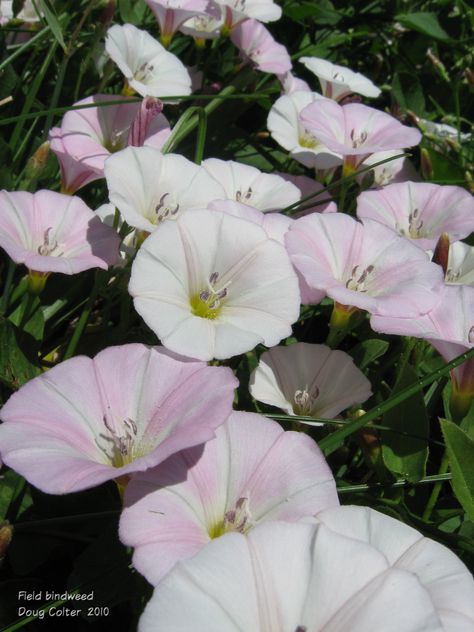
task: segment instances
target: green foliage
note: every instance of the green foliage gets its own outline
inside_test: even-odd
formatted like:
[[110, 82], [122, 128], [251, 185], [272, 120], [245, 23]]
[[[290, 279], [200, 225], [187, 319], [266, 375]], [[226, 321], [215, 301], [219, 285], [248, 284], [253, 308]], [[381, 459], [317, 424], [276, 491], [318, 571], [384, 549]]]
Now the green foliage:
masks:
[[440, 421], [452, 473], [452, 485], [457, 498], [466, 512], [470, 520], [474, 522], [474, 441], [467, 433], [454, 423], [442, 418]]

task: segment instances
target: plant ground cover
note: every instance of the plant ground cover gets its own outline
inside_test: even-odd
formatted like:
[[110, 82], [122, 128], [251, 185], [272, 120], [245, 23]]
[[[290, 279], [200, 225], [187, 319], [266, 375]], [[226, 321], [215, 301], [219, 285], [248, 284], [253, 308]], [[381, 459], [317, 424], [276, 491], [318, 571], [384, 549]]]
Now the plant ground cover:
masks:
[[[155, 245], [172, 258], [182, 246], [176, 225], [190, 232], [186, 247], [214, 252], [212, 213], [224, 213], [223, 206], [191, 217], [182, 207], [206, 207], [208, 191], [190, 166], [214, 158], [252, 166], [265, 173], [315, 177], [315, 168], [276, 142], [270, 118], [284, 88], [274, 72], [262, 72], [239, 55], [234, 34], [203, 41], [177, 31], [167, 49], [192, 71], [193, 93], [159, 94], [168, 123], [138, 125], [134, 133], [146, 135], [148, 147], [124, 148], [123, 137], [103, 141], [109, 157], [104, 176], [94, 171], [82, 188], [60, 171], [53, 138], [66, 113], [87, 116], [94, 104], [99, 112], [116, 107], [135, 107], [127, 126], [137, 122], [142, 100], [103, 48], [108, 30], [128, 23], [160, 40], [158, 22], [144, 0], [36, 0], [35, 20], [4, 19], [0, 28], [0, 188], [7, 191], [73, 193], [94, 210], [111, 201], [109, 232], [96, 240], [121, 239], [129, 247], [119, 265], [110, 265], [98, 244], [92, 250], [100, 261], [74, 270], [75, 274], [32, 275], [8, 248], [0, 216], [0, 406], [27, 384], [80, 355], [92, 358], [112, 346], [162, 344], [173, 352], [208, 362], [200, 396], [217, 419], [208, 435], [196, 424], [196, 441], [182, 444], [188, 450], [212, 437], [223, 404], [219, 398], [231, 373], [238, 381], [233, 407], [235, 411], [258, 413], [318, 443], [333, 475], [341, 504], [370, 507], [412, 527], [451, 550], [474, 572], [474, 380], [469, 375], [461, 388], [461, 368], [473, 372], [474, 313], [472, 264], [461, 301], [450, 284], [441, 306], [414, 313], [398, 313], [395, 302], [382, 314], [362, 303], [355, 312], [344, 291], [364, 297], [373, 266], [354, 267], [337, 294], [313, 287], [321, 296], [302, 305], [294, 319], [280, 300], [275, 311], [291, 330], [274, 333], [265, 322], [255, 341], [232, 352], [250, 323], [225, 334], [222, 346], [210, 351], [195, 343], [206, 336], [197, 328], [179, 347], [156, 315], [166, 312], [162, 303], [147, 311], [140, 268]], [[322, 58], [363, 74], [382, 90], [376, 98], [345, 99], [343, 107], [367, 104], [422, 135], [421, 143], [398, 144], [390, 156], [379, 156], [381, 179], [389, 177], [391, 166], [405, 157], [410, 161], [408, 180], [461, 189], [453, 206], [460, 208], [474, 188], [474, 143], [472, 133], [472, 10], [465, 1], [280, 1], [282, 18], [265, 26], [290, 53], [294, 74], [319, 92], [319, 80], [299, 58]], [[117, 534], [127, 479], [105, 476], [90, 485], [51, 490], [62, 474], [28, 446], [41, 471], [26, 480], [8, 460], [7, 441], [0, 432], [0, 456], [5, 462], [0, 472], [0, 630], [134, 630], [154, 589], [132, 563], [132, 537]], [[289, 349], [298, 343], [329, 346], [347, 354], [371, 385], [333, 413], [312, 404], [323, 399], [323, 388], [300, 384], [287, 408], [258, 393], [256, 371], [276, 344]], [[317, 172], [320, 188], [301, 193], [296, 201], [265, 208], [292, 219], [313, 211], [290, 228], [296, 243], [317, 228], [307, 218], [327, 223], [327, 235], [349, 234], [365, 200], [376, 191], [369, 163], [340, 162]], [[169, 153], [188, 159], [174, 165], [176, 200], [162, 195], [153, 201], [154, 215], [133, 216], [153, 186], [153, 175], [122, 187], [128, 176], [133, 180], [133, 160], [121, 166], [117, 160], [143, 148], [155, 153], [161, 147], [164, 173]], [[210, 326], [218, 323], [221, 306], [239, 283], [224, 285], [218, 271], [208, 269], [207, 285], [188, 297], [194, 317]], [[105, 412], [104, 425], [109, 434], [94, 446], [112, 455], [112, 466], [128, 477], [128, 443], [137, 435], [136, 420], [127, 418], [121, 435]], [[473, 223], [467, 230], [444, 228], [423, 250], [435, 251], [434, 260], [448, 273], [449, 239], [474, 246]], [[419, 245], [395, 243], [390, 253], [400, 270], [413, 257], [407, 279], [420, 276], [418, 294], [427, 293], [420, 269], [429, 264]], [[454, 328], [461, 310], [469, 327], [464, 341], [422, 329], [426, 312], [441, 309], [438, 321]], [[236, 213], [219, 237], [244, 260], [256, 228], [237, 239], [241, 217]], [[78, 615], [48, 616], [47, 609], [75, 608], [75, 602], [60, 598], [65, 591], [94, 596]], [[90, 373], [85, 368], [73, 376], [80, 409], [93, 401]], [[58, 255], [61, 247], [44, 224], [35, 256]], [[254, 286], [261, 284], [260, 267], [266, 265], [290, 277], [273, 248], [252, 271]], [[243, 524], [227, 511], [211, 538], [246, 523], [245, 502], [240, 502]], [[291, 281], [268, 292], [267, 304], [298, 291], [293, 271]], [[302, 255], [287, 236], [286, 246], [302, 280], [309, 281]], [[115, 362], [139, 374], [131, 348]], [[423, 225], [413, 210], [406, 233], [420, 237]], [[324, 388], [342, 401], [345, 389], [337, 391], [338, 376], [333, 373]], [[225, 366], [228, 370], [213, 391], [205, 382]], [[153, 154], [133, 153], [144, 174]], [[327, 103], [316, 102], [304, 121], [323, 114]], [[353, 237], [374, 249], [384, 233], [362, 238]], [[255, 192], [250, 188], [236, 192], [234, 202], [248, 201]], [[110, 95], [106, 101], [72, 106], [96, 94]], [[319, 213], [330, 201], [338, 205], [337, 226], [330, 212]], [[108, 362], [119, 392], [125, 377]], [[298, 150], [313, 150], [309, 129]], [[28, 424], [18, 430], [19, 442], [29, 443]], [[39, 600], [19, 601], [20, 590], [39, 595]], [[44, 197], [44, 208], [60, 206], [59, 198]], [[186, 383], [180, 396], [193, 409], [187, 394], [195, 388]], [[165, 365], [168, 376], [174, 369], [168, 356], [155, 359]], [[213, 186], [224, 185], [224, 171], [217, 171]], [[97, 228], [87, 215], [88, 240]], [[43, 404], [30, 395], [30, 410]], [[142, 65], [142, 82], [153, 69]], [[0, 199], [0, 214], [6, 214], [6, 198]], [[296, 376], [297, 365], [282, 359]], [[149, 221], [159, 227], [150, 237]], [[10, 425], [5, 407], [2, 427]], [[73, 210], [78, 223], [83, 208]], [[149, 277], [166, 275], [158, 268]], [[52, 374], [62, 380], [62, 367]], [[12, 2], [16, 13], [24, 3]]]

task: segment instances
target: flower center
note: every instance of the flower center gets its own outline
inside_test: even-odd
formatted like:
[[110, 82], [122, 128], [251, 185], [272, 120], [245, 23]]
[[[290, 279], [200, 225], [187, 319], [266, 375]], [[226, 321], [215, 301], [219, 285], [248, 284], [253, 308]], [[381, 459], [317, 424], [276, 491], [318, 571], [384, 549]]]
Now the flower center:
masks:
[[129, 131], [129, 128], [121, 130], [113, 130], [110, 135], [108, 139], [105, 140], [103, 144], [106, 149], [111, 153], [117, 152], [121, 150], [125, 147], [127, 139], [126, 135]]
[[445, 282], [449, 284], [450, 283], [456, 284], [461, 274], [460, 270], [453, 270], [450, 268], [448, 268], [445, 275]]
[[134, 74], [134, 80], [141, 82], [145, 82], [150, 79], [154, 70], [154, 66], [149, 62], [144, 62]]
[[196, 316], [213, 320], [217, 318], [221, 309], [222, 301], [227, 295], [227, 287], [218, 287], [219, 272], [213, 272], [208, 279], [207, 288], [191, 298], [190, 304], [191, 302], [192, 313]]
[[214, 525], [209, 528], [208, 532], [211, 539], [217, 538], [229, 532], [233, 532], [246, 533], [255, 524], [252, 519], [249, 507], [249, 501], [248, 497], [240, 497], [233, 508], [225, 513], [223, 520]]
[[104, 452], [114, 467], [119, 468], [132, 462], [137, 456], [134, 452], [134, 447], [138, 431], [136, 423], [132, 419], [128, 418], [122, 421], [122, 433], [118, 432], [109, 418], [109, 412], [103, 415], [103, 423], [109, 434], [100, 434], [99, 436], [105, 443], [104, 447], [98, 444], [100, 449]]
[[350, 136], [352, 143], [352, 147], [355, 149], [359, 147], [363, 144], [364, 144], [367, 139], [368, 135], [368, 133], [364, 131], [358, 136], [355, 135], [355, 131], [356, 130], [352, 129]]
[[244, 203], [244, 204], [249, 202], [253, 194], [253, 191], [251, 187], [249, 187], [246, 192], [241, 190], [243, 189], [239, 188], [236, 193], [235, 196], [236, 201], [240, 203]]
[[296, 390], [294, 396], [294, 401], [293, 410], [296, 415], [310, 415], [314, 405], [316, 401], [319, 396], [319, 388], [315, 385], [309, 390], [307, 385], [301, 390]]
[[[408, 236], [415, 239], [425, 236], [426, 233], [422, 231], [423, 225], [423, 221], [419, 218], [420, 214], [420, 210], [416, 208], [409, 214], [408, 221]], [[407, 236], [404, 228], [396, 224], [396, 227], [399, 233], [404, 236]]]
[[[43, 243], [38, 247], [37, 252], [42, 256], [51, 256], [58, 247], [58, 244], [56, 240], [51, 240], [50, 235], [51, 230], [52, 232], [52, 227], [48, 227], [44, 233], [43, 239], [44, 239]], [[64, 253], [61, 253], [56, 252], [54, 256], [60, 256]]]
[[160, 199], [154, 210], [154, 215], [152, 218], [152, 223], [158, 224], [167, 219], [175, 219], [177, 214], [178, 214], [180, 205], [166, 200], [171, 195], [168, 193], [164, 193]]
[[313, 134], [304, 128], [300, 131], [299, 138], [299, 145], [305, 148], [314, 149], [320, 145], [319, 141], [316, 138]]
[[244, 11], [246, 6], [246, 0], [234, 0], [233, 3], [233, 7], [235, 10]]
[[364, 293], [368, 291], [365, 283], [369, 280], [370, 282], [370, 277], [374, 271], [374, 265], [368, 265], [359, 276], [359, 267], [357, 264], [352, 270], [351, 276], [346, 282], [345, 287], [348, 289]]

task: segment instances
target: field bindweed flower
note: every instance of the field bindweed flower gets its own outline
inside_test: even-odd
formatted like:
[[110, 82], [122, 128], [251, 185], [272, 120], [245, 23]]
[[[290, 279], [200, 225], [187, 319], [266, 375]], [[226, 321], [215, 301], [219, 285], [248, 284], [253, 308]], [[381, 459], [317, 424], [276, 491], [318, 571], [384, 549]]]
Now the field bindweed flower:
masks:
[[279, 520], [294, 522], [339, 504], [334, 479], [316, 443], [304, 433], [286, 432], [275, 422], [257, 414], [234, 412], [226, 422], [216, 430], [216, 437], [205, 444], [204, 448], [192, 448], [176, 454], [156, 468], [134, 477], [127, 488], [124, 510], [121, 517], [119, 532], [123, 544], [134, 547], [133, 564], [153, 585], [157, 585], [167, 572], [179, 561], [193, 556], [212, 540], [230, 532], [248, 533], [256, 526], [267, 521]]
[[295, 91], [280, 97], [272, 106], [267, 121], [268, 129], [276, 142], [289, 152], [293, 158], [307, 167], [315, 167], [319, 169], [325, 169], [337, 166], [343, 162], [339, 154], [331, 151], [310, 132], [301, 122], [300, 114], [309, 104], [325, 99], [317, 93], [304, 91]]
[[187, 70], [178, 57], [169, 52], [147, 32], [139, 29], [129, 23], [124, 25], [115, 25], [108, 30], [105, 44], [106, 52], [117, 65], [125, 77], [130, 89], [143, 96], [167, 97], [172, 96], [183, 96], [191, 94], [191, 79]]
[[[440, 301], [429, 313], [421, 317], [413, 318], [394, 318], [389, 315], [373, 317], [371, 322], [373, 329], [382, 333], [410, 336], [427, 339], [447, 362], [473, 347], [474, 343], [474, 288], [466, 285], [444, 285], [440, 294]], [[451, 371], [454, 405], [458, 411], [461, 418], [466, 414], [474, 397], [474, 359], [471, 358]]]
[[160, 40], [164, 47], [168, 47], [171, 42], [173, 36], [183, 23], [195, 16], [205, 15], [209, 0], [146, 0], [147, 5], [149, 6], [156, 18], [160, 27]]
[[369, 97], [378, 97], [382, 91], [374, 85], [372, 81], [363, 75], [353, 71], [348, 68], [335, 64], [327, 60], [315, 57], [302, 57], [298, 60], [319, 79], [322, 93], [325, 97], [339, 101], [354, 93]]
[[14, 2], [11, 0], [0, 0], [0, 25], [5, 23], [14, 18], [26, 23], [34, 23], [39, 22], [43, 13], [40, 6], [37, 11], [32, 1], [33, 0], [24, 0], [23, 5], [15, 17], [14, 12]]
[[301, 124], [316, 139], [330, 150], [344, 156], [344, 170], [346, 175], [355, 172], [360, 164], [375, 152], [412, 147], [421, 141], [422, 135], [417, 129], [408, 127], [403, 125], [393, 117], [379, 110], [357, 103], [351, 103], [341, 106], [337, 102], [327, 99], [319, 99], [305, 107], [300, 115]]
[[97, 107], [89, 107], [70, 111], [66, 113], [59, 128], [53, 128], [50, 132], [50, 147], [57, 157], [61, 168], [62, 192], [73, 193], [89, 182], [103, 178], [105, 161], [111, 154], [119, 151], [129, 145], [149, 145], [160, 149], [170, 134], [170, 127], [168, 121], [161, 113], [161, 105], [156, 99], [148, 97], [139, 103], [112, 105], [106, 104], [117, 100], [116, 96], [99, 94], [79, 101], [73, 105], [78, 106], [98, 103]]
[[175, 222], [166, 222], [145, 240], [133, 264], [129, 290], [134, 299], [135, 308], [160, 339], [164, 346], [177, 353], [204, 360], [228, 358], [252, 349], [259, 343], [272, 346], [291, 333], [291, 325], [298, 318], [300, 299], [297, 279], [284, 247], [268, 237], [264, 229], [253, 222], [224, 213], [210, 210], [194, 210], [183, 214]]
[[129, 225], [146, 232], [153, 232], [164, 220], [175, 219], [182, 213], [192, 207], [206, 207], [211, 200], [225, 198], [224, 189], [205, 169], [177, 154], [164, 154], [151, 147], [129, 147], [106, 160], [105, 175], [109, 191], [109, 199], [119, 210], [124, 219]]
[[317, 514], [317, 524], [273, 522], [257, 526], [247, 534], [229, 533], [210, 543], [191, 559], [178, 563], [157, 587], [139, 622], [138, 632], [153, 632], [157, 630], [191, 630], [199, 632], [365, 632], [376, 630], [387, 632], [458, 632], [471, 630], [474, 617], [474, 580], [463, 562], [447, 548], [398, 521], [366, 507], [345, 506], [330, 508]]
[[468, 236], [474, 229], [474, 200], [468, 192], [460, 187], [425, 183], [406, 182], [391, 184], [379, 190], [365, 191], [357, 197], [357, 214], [359, 218], [369, 218], [380, 222], [413, 241], [425, 250], [433, 249], [442, 233], [447, 233], [451, 241], [456, 241]]
[[119, 239], [115, 231], [102, 223], [94, 213], [81, 199], [46, 190], [34, 193], [0, 191], [0, 245], [16, 263], [23, 264], [29, 269], [31, 283], [40, 290], [50, 272], [58, 272], [71, 275], [93, 268], [106, 269], [117, 262]]
[[445, 278], [445, 282], [449, 284], [457, 284], [474, 286], [474, 247], [459, 241], [450, 245], [448, 259], [448, 263]]
[[207, 13], [202, 15], [198, 15], [187, 20], [181, 25], [179, 30], [183, 33], [194, 37], [199, 45], [203, 45], [203, 40], [210, 39], [215, 39], [220, 37], [224, 21], [220, 7], [216, 4], [211, 2], [208, 6]]
[[264, 212], [269, 211], [280, 210], [298, 201], [301, 196], [300, 190], [293, 184], [278, 175], [264, 173], [255, 167], [232, 161], [226, 161], [214, 158], [203, 160], [202, 165], [215, 181], [223, 187], [226, 199], [232, 200], [258, 209]]
[[233, 28], [247, 19], [251, 18], [265, 23], [277, 20], [281, 17], [282, 11], [281, 7], [272, 0], [215, 0], [215, 2], [221, 9], [224, 24], [222, 30], [223, 34], [229, 34]]
[[178, 451], [205, 442], [213, 437], [215, 429], [224, 422], [231, 412], [236, 380], [229, 368], [209, 367], [203, 363], [175, 357], [158, 349], [139, 344], [107, 348], [92, 359], [81, 355], [67, 360], [27, 383], [11, 396], [0, 412], [0, 451], [3, 461], [22, 475], [31, 483], [46, 493], [62, 494], [95, 486], [112, 479], [122, 480], [132, 473], [153, 467]]
[[280, 408], [290, 415], [300, 415], [332, 419], [344, 410], [355, 404], [362, 403], [371, 396], [371, 386], [369, 381], [355, 365], [351, 357], [344, 352], [331, 349], [325, 345], [301, 343], [275, 347], [262, 354], [257, 367], [250, 376], [250, 392], [256, 400]]
[[427, 254], [411, 242], [380, 223], [369, 219], [359, 222], [347, 215], [340, 213], [314, 213], [296, 220], [291, 226], [285, 238], [288, 251], [293, 264], [302, 275], [310, 288], [323, 291], [337, 303], [365, 310], [372, 314], [377, 314], [404, 317], [416, 317], [431, 310], [440, 299], [439, 292], [443, 283], [443, 272], [440, 266], [430, 262]]
[[258, 21], [249, 19], [241, 23], [233, 29], [230, 38], [240, 51], [241, 55], [246, 62], [250, 62], [257, 70], [268, 73], [283, 74], [289, 71], [292, 67], [291, 59], [285, 46], [276, 42], [268, 30]]

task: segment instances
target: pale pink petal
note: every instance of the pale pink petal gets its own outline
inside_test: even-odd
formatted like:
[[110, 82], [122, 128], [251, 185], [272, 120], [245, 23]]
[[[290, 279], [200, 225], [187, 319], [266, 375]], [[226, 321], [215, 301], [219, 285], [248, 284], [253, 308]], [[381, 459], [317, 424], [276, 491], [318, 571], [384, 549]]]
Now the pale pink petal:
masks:
[[244, 59], [253, 63], [257, 70], [270, 73], [283, 74], [291, 70], [292, 65], [290, 57], [286, 48], [275, 41], [268, 30], [259, 22], [251, 19], [250, 19], [241, 23], [232, 30], [231, 37], [232, 42], [238, 47]]

